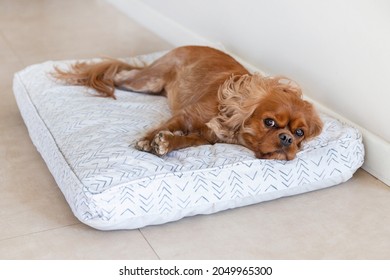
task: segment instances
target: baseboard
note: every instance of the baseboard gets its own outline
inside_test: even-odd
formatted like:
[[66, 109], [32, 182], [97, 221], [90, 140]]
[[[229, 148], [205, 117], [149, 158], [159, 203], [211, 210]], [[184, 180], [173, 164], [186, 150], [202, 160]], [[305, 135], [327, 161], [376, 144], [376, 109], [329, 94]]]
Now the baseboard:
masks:
[[[122, 12], [175, 46], [186, 45], [207, 45], [224, 50], [223, 44], [216, 42], [212, 42], [184, 27], [151, 8], [146, 4], [138, 0], [105, 0], [117, 8]], [[368, 130], [359, 126], [341, 115], [322, 105], [314, 100], [309, 100], [316, 105], [319, 110], [348, 124], [359, 129], [362, 134], [366, 153], [363, 169], [390, 186], [390, 144], [386, 141]], [[245, 65], [252, 69], [256, 69], [255, 67], [239, 59]]]
[[306, 97], [306, 99], [314, 104], [318, 109], [318, 110], [343, 122], [349, 125], [358, 129], [361, 133], [363, 137], [363, 141], [365, 149], [365, 160], [362, 168], [389, 186], [390, 186], [390, 144], [386, 141], [365, 128], [360, 126], [339, 114], [317, 102], [316, 101]]

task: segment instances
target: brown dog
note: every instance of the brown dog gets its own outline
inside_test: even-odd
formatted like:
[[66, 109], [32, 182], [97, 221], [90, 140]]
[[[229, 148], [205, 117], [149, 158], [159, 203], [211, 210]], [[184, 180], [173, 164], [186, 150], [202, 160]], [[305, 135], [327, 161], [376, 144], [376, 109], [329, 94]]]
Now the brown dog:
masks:
[[147, 132], [145, 136], [136, 143], [136, 148], [162, 156], [173, 150], [205, 144], [224, 143], [240, 144], [254, 151], [257, 158], [287, 160], [293, 159], [303, 142], [319, 134], [322, 129], [322, 122], [311, 104], [303, 100], [300, 88], [290, 80], [282, 77], [265, 77], [259, 74], [250, 74], [243, 66], [230, 56], [220, 51], [207, 47], [187, 46], [174, 49], [145, 68], [137, 68], [117, 60], [109, 60], [93, 64], [77, 63], [67, 72], [56, 68], [54, 76], [71, 84], [82, 85], [94, 88], [102, 95], [115, 98], [114, 93], [115, 87], [132, 91], [167, 96], [173, 116], [161, 125]]

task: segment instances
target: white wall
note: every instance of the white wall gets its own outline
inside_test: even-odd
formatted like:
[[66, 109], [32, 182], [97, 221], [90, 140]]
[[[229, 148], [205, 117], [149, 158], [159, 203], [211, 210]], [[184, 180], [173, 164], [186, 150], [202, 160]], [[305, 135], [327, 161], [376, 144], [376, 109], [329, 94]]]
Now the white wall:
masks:
[[390, 142], [390, 1], [354, 0], [329, 0], [325, 1], [305, 0], [298, 1], [284, 0], [274, 1], [260, 0], [143, 0], [145, 3], [191, 30], [215, 42], [221, 42], [228, 50], [254, 65], [273, 74], [284, 74], [300, 82], [307, 89], [306, 94], [380, 136]]
[[[370, 165], [372, 160], [380, 161], [378, 157], [390, 155], [390, 0], [295, 0], [163, 0], [108, 0], [117, 4], [124, 1], [131, 4], [127, 9], [128, 14], [176, 45], [207, 42], [220, 43], [224, 45], [226, 50], [240, 57], [251, 64], [271, 74], [282, 74], [294, 79], [303, 87], [305, 95], [339, 115], [362, 128], [367, 139], [367, 153]], [[371, 173], [380, 177], [386, 176], [385, 181], [389, 182], [390, 160], [384, 160], [378, 170]], [[366, 166], [369, 171], [372, 167]]]

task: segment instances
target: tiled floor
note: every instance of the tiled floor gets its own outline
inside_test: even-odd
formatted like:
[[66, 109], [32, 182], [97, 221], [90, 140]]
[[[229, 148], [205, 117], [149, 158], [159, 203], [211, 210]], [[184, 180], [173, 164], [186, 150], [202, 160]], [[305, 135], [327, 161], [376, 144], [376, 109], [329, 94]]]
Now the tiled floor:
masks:
[[94, 0], [85, 1], [69, 0], [0, 0], [0, 194], [0, 259], [390, 259], [390, 188], [360, 169], [351, 180], [337, 187], [206, 216], [197, 216], [164, 225], [147, 227], [139, 230], [103, 232], [95, 230], [82, 224], [74, 217], [46, 166], [30, 140], [12, 93], [12, 77], [14, 72], [28, 65], [48, 60], [100, 57], [100, 56], [123, 57], [172, 48], [169, 44], [127, 18], [104, 1]]

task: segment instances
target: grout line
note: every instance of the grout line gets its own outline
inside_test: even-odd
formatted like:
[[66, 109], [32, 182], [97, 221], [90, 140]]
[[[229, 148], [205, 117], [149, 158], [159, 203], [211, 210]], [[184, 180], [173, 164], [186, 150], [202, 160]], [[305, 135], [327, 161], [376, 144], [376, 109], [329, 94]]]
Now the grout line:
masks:
[[155, 254], [157, 256], [158, 260], [161, 260], [161, 258], [154, 248], [153, 247], [142, 231], [142, 229], [138, 229], [138, 230], [148, 244]]
[[6, 241], [8, 240], [17, 239], [17, 238], [29, 236], [34, 235], [51, 231], [59, 229], [61, 229], [74, 226], [76, 225], [80, 225], [83, 223], [79, 222], [76, 222], [76, 223], [52, 228], [50, 228], [38, 231], [32, 232], [27, 233], [14, 236], [3, 238], [1, 239], [0, 237], [0, 242]]

